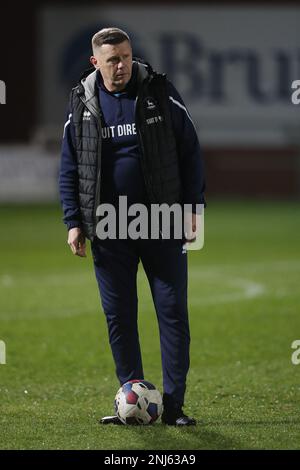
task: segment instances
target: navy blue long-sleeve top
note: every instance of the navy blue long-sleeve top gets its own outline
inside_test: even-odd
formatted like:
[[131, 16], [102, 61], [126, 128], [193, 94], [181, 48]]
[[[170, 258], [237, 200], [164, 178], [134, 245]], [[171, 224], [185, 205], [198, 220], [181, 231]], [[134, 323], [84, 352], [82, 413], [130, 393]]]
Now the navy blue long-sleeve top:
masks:
[[[124, 91], [117, 93], [108, 91], [105, 87], [101, 74], [97, 72], [97, 82], [103, 118], [102, 127], [102, 156], [101, 203], [108, 202], [115, 204], [120, 195], [126, 195], [128, 204], [129, 205], [137, 202], [147, 204], [147, 196], [145, 184], [141, 168], [140, 156], [137, 138], [134, 115], [136, 92], [136, 76], [137, 70], [134, 63], [132, 76]], [[180, 159], [180, 167], [183, 190], [183, 202], [191, 204], [205, 204], [204, 193], [205, 188], [203, 160], [197, 135], [192, 120], [182, 99], [175, 87], [168, 81], [169, 100], [172, 120]], [[75, 146], [75, 135], [72, 115], [69, 111], [64, 128], [59, 183], [60, 196], [64, 214], [64, 221], [68, 229], [80, 226], [80, 218], [78, 198], [78, 179]]]

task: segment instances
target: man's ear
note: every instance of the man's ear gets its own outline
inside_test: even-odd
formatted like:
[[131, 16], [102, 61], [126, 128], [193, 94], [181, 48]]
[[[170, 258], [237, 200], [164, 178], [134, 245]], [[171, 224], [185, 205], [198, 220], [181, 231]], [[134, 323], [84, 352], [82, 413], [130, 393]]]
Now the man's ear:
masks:
[[91, 56], [90, 58], [90, 62], [97, 70], [98, 66], [97, 63], [97, 59], [93, 56]]

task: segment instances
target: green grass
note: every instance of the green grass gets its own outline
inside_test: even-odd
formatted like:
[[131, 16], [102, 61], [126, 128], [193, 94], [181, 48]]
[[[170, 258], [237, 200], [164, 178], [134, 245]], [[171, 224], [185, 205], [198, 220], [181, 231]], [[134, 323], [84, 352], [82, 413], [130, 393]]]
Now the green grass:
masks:
[[[74, 257], [69, 250], [59, 208], [55, 206], [1, 207], [0, 322], [0, 338], [6, 342], [8, 364], [0, 366], [0, 448], [5, 449], [295, 449], [300, 447], [300, 367], [291, 363], [291, 341], [300, 338], [300, 265], [299, 242], [300, 223], [299, 208], [296, 203], [230, 202], [210, 201], [206, 214], [205, 248], [201, 251], [189, 253], [189, 297], [191, 332], [191, 365], [188, 381], [185, 410], [199, 420], [198, 427], [187, 429], [165, 428], [159, 422], [150, 427], [102, 427], [97, 422], [98, 418], [113, 411], [113, 399], [118, 386], [108, 341], [105, 320], [102, 312], [90, 254], [86, 260]], [[144, 273], [139, 270], [139, 318], [145, 377], [161, 388], [162, 383], [158, 331], [150, 293]]]

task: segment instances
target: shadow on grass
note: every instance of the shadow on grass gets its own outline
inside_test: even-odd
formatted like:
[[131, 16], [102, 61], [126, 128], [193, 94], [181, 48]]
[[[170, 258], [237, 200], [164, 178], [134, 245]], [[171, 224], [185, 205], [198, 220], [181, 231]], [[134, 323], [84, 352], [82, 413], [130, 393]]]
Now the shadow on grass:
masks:
[[[229, 420], [219, 419], [207, 421], [200, 421], [197, 426], [181, 428], [177, 427], [163, 425], [159, 423], [152, 426], [114, 426], [108, 425], [110, 438], [107, 450], [111, 449], [126, 450], [137, 450], [141, 449], [148, 450], [226, 450], [249, 448], [249, 442], [241, 441], [232, 436], [230, 430], [230, 426], [232, 430], [237, 427], [246, 428], [252, 428], [252, 426], [259, 426], [270, 427], [286, 425], [300, 425], [300, 419], [292, 418], [290, 419], [234, 420]], [[216, 427], [225, 427], [223, 434], [219, 429], [215, 430]], [[108, 427], [101, 425], [102, 431], [104, 427], [108, 432]], [[117, 442], [120, 447], [115, 447]]]
[[[196, 427], [182, 428], [161, 425], [157, 424], [153, 426], [116, 426], [106, 425], [110, 427], [111, 444], [118, 442], [119, 445], [118, 450], [136, 450], [140, 449], [149, 450], [194, 450], [209, 449], [213, 450], [220, 449], [238, 449], [240, 444], [237, 440], [214, 431], [203, 429], [203, 425], [200, 422]], [[118, 436], [122, 437], [121, 439], [113, 439]]]

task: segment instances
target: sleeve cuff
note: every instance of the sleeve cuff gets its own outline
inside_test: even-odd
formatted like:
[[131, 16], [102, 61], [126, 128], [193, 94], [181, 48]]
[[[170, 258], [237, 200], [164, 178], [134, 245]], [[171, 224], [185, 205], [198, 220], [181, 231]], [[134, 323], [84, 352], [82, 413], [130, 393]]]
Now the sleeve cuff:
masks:
[[66, 222], [66, 224], [68, 231], [73, 228], [81, 228], [81, 225], [79, 221], [77, 221], [73, 220], [75, 221], [70, 221]]

